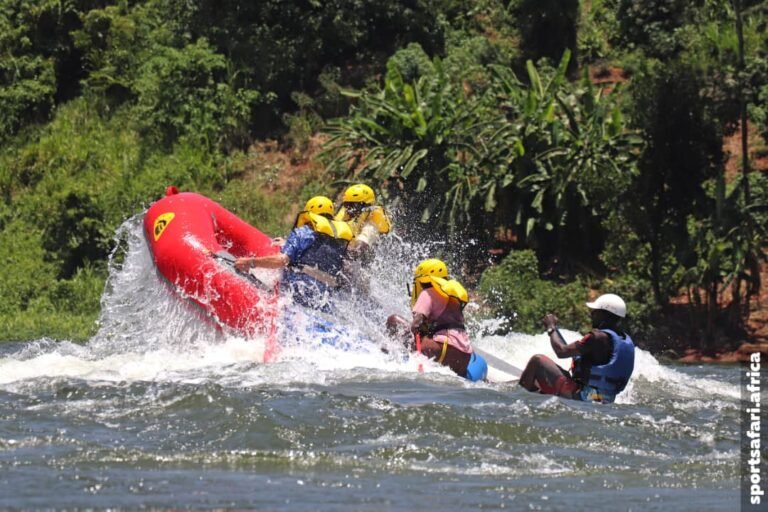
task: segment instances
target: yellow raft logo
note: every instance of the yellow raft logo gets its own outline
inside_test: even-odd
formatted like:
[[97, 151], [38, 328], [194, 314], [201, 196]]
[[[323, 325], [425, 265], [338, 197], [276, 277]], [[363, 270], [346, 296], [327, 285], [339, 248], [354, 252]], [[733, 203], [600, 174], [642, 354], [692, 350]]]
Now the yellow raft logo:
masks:
[[154, 240], [157, 241], [168, 226], [175, 216], [175, 213], [170, 212], [168, 213], [163, 213], [157, 217], [154, 223], [153, 232], [154, 236]]

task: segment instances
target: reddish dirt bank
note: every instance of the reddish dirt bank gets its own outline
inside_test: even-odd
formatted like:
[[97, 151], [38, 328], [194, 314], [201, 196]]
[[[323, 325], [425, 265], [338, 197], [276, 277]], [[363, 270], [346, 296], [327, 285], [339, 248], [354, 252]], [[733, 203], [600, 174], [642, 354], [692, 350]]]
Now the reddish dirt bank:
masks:
[[737, 363], [748, 362], [753, 353], [761, 352], [761, 361], [768, 361], [768, 344], [764, 343], [743, 343], [737, 350], [728, 352], [717, 353], [713, 355], [706, 355], [699, 351], [694, 349], [688, 349], [685, 353], [678, 361], [684, 363]]

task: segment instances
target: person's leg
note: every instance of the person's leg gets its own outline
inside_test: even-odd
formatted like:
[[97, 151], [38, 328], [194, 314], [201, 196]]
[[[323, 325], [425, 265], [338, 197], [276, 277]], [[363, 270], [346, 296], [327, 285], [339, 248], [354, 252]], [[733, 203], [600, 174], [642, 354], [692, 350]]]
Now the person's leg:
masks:
[[545, 355], [537, 354], [530, 359], [520, 378], [519, 384], [526, 389], [530, 391], [560, 396], [568, 398], [577, 398], [580, 386], [570, 376], [566, 371]]
[[[448, 367], [458, 375], [462, 377], [468, 378], [468, 367], [471, 360], [472, 354], [464, 352], [449, 344], [446, 335], [438, 334], [433, 337], [423, 336], [421, 339], [421, 353], [441, 364]], [[482, 373], [482, 368], [477, 368], [478, 373]]]
[[[439, 362], [442, 364], [446, 361], [444, 356], [440, 362], [441, 357], [443, 354], [444, 345], [442, 341], [438, 341], [428, 336], [422, 335], [420, 341], [421, 349], [421, 353], [427, 357]], [[446, 348], [446, 356], [447, 354], [447, 345]]]

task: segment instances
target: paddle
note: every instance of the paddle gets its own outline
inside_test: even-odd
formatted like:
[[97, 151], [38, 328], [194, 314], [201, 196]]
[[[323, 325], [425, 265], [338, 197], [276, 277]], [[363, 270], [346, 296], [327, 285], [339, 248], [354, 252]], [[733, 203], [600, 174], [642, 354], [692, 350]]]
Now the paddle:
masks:
[[236, 269], [234, 265], [236, 258], [232, 255], [225, 251], [220, 251], [216, 253], [210, 252], [209, 255], [215, 259], [228, 263], [230, 267], [234, 269], [237, 274], [244, 277], [261, 289], [268, 291], [273, 291], [273, 288], [249, 272], [242, 272]]
[[[420, 333], [417, 332], [415, 335], [415, 341], [416, 349], [419, 354], [421, 354], [421, 338]], [[419, 362], [418, 369], [419, 373], [423, 373], [423, 364]]]
[[475, 347], [474, 351], [483, 357], [489, 365], [500, 371], [511, 375], [518, 378], [523, 374], [521, 369], [481, 349]]
[[[227, 266], [233, 269], [237, 274], [246, 278], [257, 287], [262, 290], [270, 292], [268, 303], [274, 306], [278, 295], [278, 285], [271, 286], [256, 277], [248, 272], [240, 272], [234, 265], [236, 258], [226, 251], [219, 251], [218, 253], [208, 252], [208, 255], [215, 259], [225, 262]], [[266, 317], [268, 322], [267, 327], [267, 340], [264, 353], [264, 362], [269, 362], [274, 358], [277, 350], [277, 341], [276, 334], [277, 330], [275, 314], [274, 312]]]

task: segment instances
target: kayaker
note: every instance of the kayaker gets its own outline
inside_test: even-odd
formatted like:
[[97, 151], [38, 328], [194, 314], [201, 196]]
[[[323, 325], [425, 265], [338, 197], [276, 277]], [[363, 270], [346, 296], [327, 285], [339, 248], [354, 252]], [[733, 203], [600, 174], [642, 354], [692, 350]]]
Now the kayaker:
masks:
[[520, 385], [530, 391], [554, 395], [577, 400], [612, 403], [617, 395], [625, 388], [633, 372], [635, 348], [631, 337], [620, 329], [620, 322], [626, 315], [626, 306], [622, 298], [614, 294], [605, 294], [586, 304], [590, 311], [593, 330], [578, 341], [567, 344], [557, 328], [558, 318], [553, 314], [547, 314], [542, 320], [554, 351], [558, 358], [573, 358], [572, 372], [567, 372], [546, 355], [537, 354], [530, 359], [520, 378]]
[[350, 244], [349, 249], [350, 255], [355, 259], [365, 265], [370, 263], [373, 257], [373, 246], [381, 235], [390, 233], [391, 227], [391, 222], [383, 208], [376, 204], [376, 197], [372, 188], [367, 185], [360, 183], [348, 187], [343, 194], [342, 203], [335, 215], [336, 220], [349, 222], [354, 234], [354, 238]]
[[235, 262], [235, 267], [240, 271], [245, 272], [256, 267], [277, 269], [285, 268], [281, 283], [282, 287], [289, 290], [294, 301], [302, 305], [328, 313], [332, 312], [330, 298], [333, 291], [339, 288], [343, 280], [344, 257], [348, 245], [354, 236], [351, 226], [346, 222], [333, 219], [334, 208], [332, 200], [324, 196], [316, 196], [307, 201], [303, 211], [298, 214], [294, 226], [279, 253], [267, 256], [238, 258]]
[[406, 340], [406, 345], [410, 350], [420, 349], [423, 354], [452, 369], [455, 373], [472, 381], [484, 380], [488, 370], [487, 362], [478, 354], [473, 351], [464, 323], [463, 309], [468, 301], [467, 292], [459, 282], [453, 279], [449, 279], [446, 264], [440, 260], [432, 258], [422, 261], [415, 269], [412, 289], [408, 288], [411, 295], [412, 317], [411, 323], [397, 315], [392, 315], [386, 320], [389, 332]]

